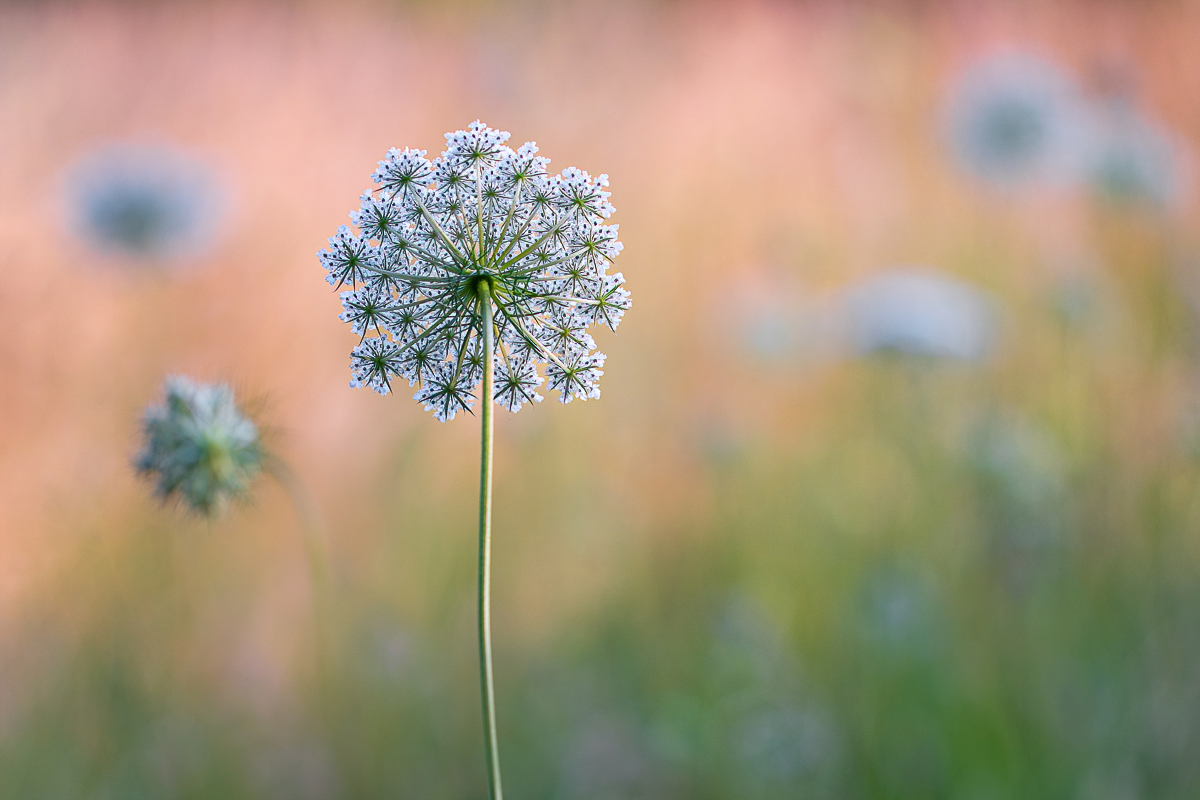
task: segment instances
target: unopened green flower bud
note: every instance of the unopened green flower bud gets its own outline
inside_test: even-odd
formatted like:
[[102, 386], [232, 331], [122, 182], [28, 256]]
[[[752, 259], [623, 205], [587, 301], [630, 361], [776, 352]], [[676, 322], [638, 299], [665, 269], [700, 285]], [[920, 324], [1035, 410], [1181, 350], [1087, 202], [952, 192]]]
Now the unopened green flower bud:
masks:
[[165, 403], [148, 407], [143, 418], [144, 446], [135, 463], [138, 472], [152, 478], [156, 484], [156, 492], [164, 501], [177, 496], [192, 509], [206, 516], [218, 514], [231, 499], [244, 493], [250, 480], [262, 470], [263, 453], [257, 427], [237, 408], [231, 388], [225, 385], [197, 383], [183, 376], [167, 377], [164, 386]]

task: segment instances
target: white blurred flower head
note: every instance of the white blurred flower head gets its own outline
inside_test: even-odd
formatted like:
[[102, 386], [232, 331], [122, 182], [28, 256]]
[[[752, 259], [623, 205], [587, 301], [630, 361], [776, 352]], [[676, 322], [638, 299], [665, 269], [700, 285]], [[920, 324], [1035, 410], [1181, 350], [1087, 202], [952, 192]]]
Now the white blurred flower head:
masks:
[[1112, 100], [1098, 112], [1097, 145], [1093, 153], [1089, 174], [1094, 189], [1106, 198], [1118, 203], [1156, 207], [1167, 207], [1182, 201], [1185, 188], [1184, 161], [1181, 148], [1167, 130], [1148, 119], [1122, 100]]
[[731, 747], [749, 785], [759, 789], [782, 784], [791, 784], [825, 770], [830, 772], [837, 762], [840, 748], [837, 733], [828, 715], [816, 709], [787, 704], [780, 704], [748, 715], [733, 726]]
[[257, 428], [236, 405], [232, 391], [227, 385], [198, 383], [181, 376], [167, 377], [164, 386], [164, 403], [147, 407], [143, 419], [144, 448], [135, 461], [138, 472], [154, 480], [157, 494], [165, 501], [178, 496], [190, 509], [210, 517], [222, 510], [231, 499], [244, 493], [250, 480], [262, 470], [263, 453]]
[[604, 354], [597, 352], [588, 328], [595, 324], [615, 329], [631, 302], [622, 274], [607, 271], [622, 248], [615, 225], [603, 224], [614, 210], [608, 200], [607, 175], [592, 176], [573, 166], [554, 176], [532, 141], [514, 151], [505, 144], [510, 135], [476, 121], [467, 129], [446, 134], [446, 151], [430, 162], [422, 150], [391, 149], [373, 176], [377, 189], [363, 194], [360, 209], [350, 215], [358, 231], [342, 226], [319, 256], [331, 285], [350, 289], [342, 293], [343, 319], [362, 340], [351, 354], [352, 386], [367, 387], [386, 395], [398, 378], [420, 386], [414, 397], [443, 422], [472, 407], [484, 366], [482, 296], [489, 295], [494, 311], [495, 402], [514, 412], [527, 403], [542, 401], [541, 384], [558, 391], [562, 402], [599, 397]]
[[935, 654], [942, 643], [944, 628], [938, 597], [934, 587], [920, 575], [890, 563], [868, 572], [860, 588], [857, 632], [865, 646], [878, 655], [902, 660], [927, 658]]
[[1023, 506], [1057, 506], [1064, 487], [1064, 467], [1059, 449], [1050, 435], [1018, 415], [987, 417], [973, 432], [970, 450], [974, 467], [982, 474], [1002, 485], [1007, 495]]
[[[976, 480], [982, 510], [986, 517], [989, 528], [1007, 557], [1044, 553], [1063, 542], [1061, 534], [1067, 527], [1071, 506], [1067, 483], [1065, 456], [1050, 432], [1013, 412], [989, 414], [977, 423], [967, 438], [968, 464]], [[1014, 561], [1011, 566], [1028, 572], [1028, 565]], [[1013, 573], [1012, 577], [1027, 577]]]
[[196, 256], [215, 243], [223, 208], [223, 194], [214, 172], [201, 160], [169, 146], [122, 144], [100, 148], [78, 161], [67, 173], [67, 196], [71, 229], [82, 239], [100, 252], [137, 261], [170, 261]]
[[953, 152], [963, 167], [991, 184], [1008, 189], [1031, 185], [1068, 185], [1083, 178], [1092, 144], [1087, 108], [1072, 81], [1052, 63], [1032, 55], [1012, 52], [993, 55], [974, 64], [960, 77], [946, 105], [946, 127]]
[[983, 291], [962, 280], [929, 268], [893, 268], [867, 278], [848, 288], [844, 295], [846, 335], [853, 350], [860, 355], [882, 352], [895, 352], [908, 355], [967, 360], [983, 360], [991, 351], [995, 334], [995, 312], [992, 301]]

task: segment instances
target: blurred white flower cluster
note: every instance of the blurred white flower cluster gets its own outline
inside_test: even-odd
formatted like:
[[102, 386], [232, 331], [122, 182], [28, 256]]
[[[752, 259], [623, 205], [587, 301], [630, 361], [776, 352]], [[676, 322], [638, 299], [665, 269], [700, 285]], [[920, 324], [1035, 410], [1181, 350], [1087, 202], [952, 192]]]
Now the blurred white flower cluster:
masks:
[[962, 165], [988, 182], [1008, 187], [1032, 183], [1068, 184], [1086, 168], [1089, 131], [1087, 106], [1069, 79], [1052, 64], [1034, 56], [1007, 52], [975, 63], [960, 77], [947, 106], [947, 122], [953, 151]]
[[342, 225], [319, 256], [331, 285], [351, 288], [342, 293], [343, 319], [362, 339], [351, 355], [352, 384], [388, 394], [396, 377], [420, 386], [414, 397], [443, 422], [472, 407], [484, 365], [483, 299], [494, 307], [495, 402], [512, 411], [543, 398], [537, 391], [545, 381], [565, 402], [598, 397], [604, 360], [587, 329], [596, 323], [615, 330], [631, 301], [622, 275], [607, 270], [621, 250], [616, 225], [604, 224], [612, 212], [605, 175], [593, 176], [573, 167], [553, 176], [531, 141], [514, 150], [505, 145], [510, 135], [476, 121], [468, 129], [446, 134], [447, 149], [431, 162], [421, 150], [391, 149], [372, 177], [379, 188], [363, 195], [360, 209], [350, 215], [359, 232]]
[[66, 176], [71, 227], [77, 235], [102, 252], [139, 261], [171, 261], [200, 254], [215, 241], [222, 213], [223, 193], [214, 172], [203, 161], [169, 146], [130, 144], [106, 146], [89, 154], [74, 165]]
[[1095, 150], [1091, 163], [1090, 177], [1095, 189], [1106, 198], [1122, 203], [1142, 203], [1154, 206], [1165, 207], [1182, 201], [1186, 188], [1187, 163], [1183, 156], [1181, 147], [1167, 129], [1142, 115], [1127, 100], [1113, 99], [1099, 111]]
[[990, 355], [995, 332], [995, 312], [992, 301], [982, 290], [967, 282], [946, 273], [926, 268], [902, 267], [880, 272], [849, 287], [845, 293], [846, 333], [855, 352], [862, 354], [887, 351], [919, 356], [979, 361]]
[[992, 296], [981, 287], [942, 270], [919, 266], [891, 266], [864, 276], [836, 290], [811, 297], [778, 293], [772, 298], [750, 295], [732, 304], [740, 321], [744, 346], [761, 357], [819, 361], [885, 353], [927, 360], [983, 362], [993, 353], [999, 332], [1000, 310]]
[[1006, 189], [1040, 186], [1068, 187], [1084, 183], [1107, 200], [1163, 207], [1183, 200], [1185, 155], [1176, 138], [1137, 109], [1122, 91], [1096, 101], [1086, 96], [1067, 73], [1048, 60], [1022, 52], [1003, 52], [977, 61], [958, 78], [945, 106], [945, 124], [951, 149], [962, 167], [991, 184]]

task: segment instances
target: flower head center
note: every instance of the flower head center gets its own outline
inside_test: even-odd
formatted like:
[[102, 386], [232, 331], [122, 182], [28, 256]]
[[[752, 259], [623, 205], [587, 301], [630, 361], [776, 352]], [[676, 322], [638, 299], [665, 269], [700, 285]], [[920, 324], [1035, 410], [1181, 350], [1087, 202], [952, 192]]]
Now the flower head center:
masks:
[[468, 277], [466, 281], [466, 286], [469, 297], [473, 299], [477, 299], [483, 295], [485, 288], [489, 296], [494, 296], [496, 283], [495, 276], [488, 273], [478, 273]]
[[201, 463], [206, 466], [216, 482], [228, 481], [235, 476], [237, 469], [232, 453], [226, 442], [219, 437], [209, 434], [205, 438], [202, 450]]

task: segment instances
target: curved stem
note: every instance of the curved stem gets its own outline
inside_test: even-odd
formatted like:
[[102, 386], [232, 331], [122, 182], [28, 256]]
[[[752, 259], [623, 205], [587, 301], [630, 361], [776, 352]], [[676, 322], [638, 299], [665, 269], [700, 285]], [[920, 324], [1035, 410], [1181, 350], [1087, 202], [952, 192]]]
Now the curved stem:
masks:
[[490, 580], [494, 391], [494, 330], [491, 291], [487, 281], [481, 281], [478, 291], [483, 320], [481, 334], [483, 338], [484, 366], [481, 419], [482, 425], [479, 538], [479, 582], [478, 615], [481, 690], [483, 707], [486, 760], [491, 800], [503, 800], [498, 755], [491, 640], [490, 601]]
[[310, 576], [317, 655], [320, 682], [325, 682], [335, 651], [331, 640], [332, 628], [332, 596], [327, 541], [323, 520], [315, 502], [302, 482], [287, 464], [278, 458], [269, 457], [264, 464], [265, 472], [275, 479], [286, 492], [300, 521]]

